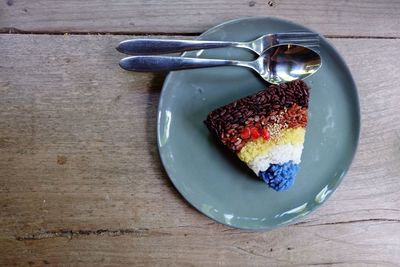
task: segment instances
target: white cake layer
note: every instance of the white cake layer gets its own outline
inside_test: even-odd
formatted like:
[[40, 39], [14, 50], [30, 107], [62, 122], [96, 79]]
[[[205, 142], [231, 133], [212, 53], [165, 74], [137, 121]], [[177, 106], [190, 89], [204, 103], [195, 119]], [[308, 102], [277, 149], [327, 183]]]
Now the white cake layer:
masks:
[[258, 175], [260, 171], [266, 171], [271, 164], [282, 164], [291, 160], [292, 161], [297, 164], [299, 164], [301, 160], [301, 156], [303, 148], [303, 144], [298, 144], [294, 145], [290, 144], [284, 144], [275, 146], [270, 150], [269, 150], [267, 154], [259, 156], [249, 163], [248, 166]]

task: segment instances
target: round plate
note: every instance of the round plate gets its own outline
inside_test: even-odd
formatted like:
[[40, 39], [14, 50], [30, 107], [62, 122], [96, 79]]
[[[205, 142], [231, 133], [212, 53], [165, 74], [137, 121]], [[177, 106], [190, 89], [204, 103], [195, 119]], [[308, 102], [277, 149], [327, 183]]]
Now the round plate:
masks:
[[[309, 109], [309, 119], [300, 169], [293, 188], [283, 192], [275, 192], [259, 179], [229, 151], [221, 146], [209, 133], [203, 122], [209, 112], [236, 99], [255, 93], [265, 88], [266, 84], [250, 70], [237, 67], [221, 67], [171, 72], [164, 83], [158, 110], [158, 143], [160, 155], [164, 166], [172, 182], [185, 199], [197, 209], [209, 217], [221, 223], [238, 228], [251, 229], [268, 229], [292, 223], [308, 214], [323, 203], [338, 186], [349, 167], [355, 153], [359, 137], [360, 117], [357, 89], [347, 66], [339, 54], [327, 40], [321, 36], [320, 46], [323, 65], [317, 73], [305, 81], [312, 87]], [[203, 40], [218, 40], [249, 41], [268, 33], [304, 30], [311, 30], [303, 26], [280, 19], [268, 17], [257, 17], [240, 19], [224, 23], [209, 30], [197, 38]], [[195, 57], [251, 60], [255, 58], [254, 54], [243, 49], [233, 48], [186, 52], [184, 56]]]

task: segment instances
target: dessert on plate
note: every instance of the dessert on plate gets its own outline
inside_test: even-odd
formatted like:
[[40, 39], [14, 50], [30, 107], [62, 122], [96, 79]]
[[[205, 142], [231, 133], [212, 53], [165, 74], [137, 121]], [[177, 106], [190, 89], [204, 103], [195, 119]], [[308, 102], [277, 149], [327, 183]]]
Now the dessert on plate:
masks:
[[288, 83], [277, 85], [271, 85], [267, 88], [253, 95], [245, 97], [212, 111], [204, 122], [212, 134], [216, 137], [229, 149], [236, 154], [240, 159], [272, 188], [277, 191], [282, 191], [291, 187], [299, 170], [307, 123], [307, 115], [309, 96], [309, 88], [304, 81], [297, 80]]

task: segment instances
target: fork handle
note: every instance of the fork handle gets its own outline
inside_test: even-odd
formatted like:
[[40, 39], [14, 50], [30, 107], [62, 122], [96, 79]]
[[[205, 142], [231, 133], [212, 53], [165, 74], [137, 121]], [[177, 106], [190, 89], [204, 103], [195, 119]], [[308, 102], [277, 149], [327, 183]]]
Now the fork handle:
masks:
[[245, 44], [240, 42], [216, 41], [210, 41], [188, 40], [177, 40], [155, 39], [132, 39], [123, 41], [118, 45], [116, 49], [121, 52], [127, 54], [131, 55], [142, 54], [158, 54], [180, 52], [192, 50], [215, 48], [228, 47], [232, 46], [239, 47]]
[[119, 64], [123, 69], [131, 71], [147, 72], [160, 71], [166, 71], [186, 69], [203, 68], [207, 67], [226, 66], [242, 66], [246, 64], [246, 62], [237, 61], [233, 60], [209, 59], [193, 58], [177, 57], [161, 56], [130, 56], [122, 59]]

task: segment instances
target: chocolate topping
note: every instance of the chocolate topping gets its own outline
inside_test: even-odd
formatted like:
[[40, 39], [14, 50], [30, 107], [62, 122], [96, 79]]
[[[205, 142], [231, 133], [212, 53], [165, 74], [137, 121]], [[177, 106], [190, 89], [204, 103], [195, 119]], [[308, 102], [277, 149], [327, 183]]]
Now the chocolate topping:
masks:
[[[217, 109], [213, 111], [209, 114], [204, 122], [212, 134], [218, 138], [229, 148], [234, 151], [238, 151], [244, 146], [245, 142], [240, 138], [240, 134], [245, 127], [250, 127], [263, 128], [265, 124], [274, 123], [285, 123], [285, 121], [290, 121], [288, 127], [296, 127], [305, 125], [307, 121], [307, 112], [309, 96], [309, 88], [306, 83], [300, 80], [296, 80], [285, 84], [277, 85], [271, 85], [267, 88], [253, 95], [245, 97]], [[289, 110], [297, 110], [296, 114], [283, 114]], [[281, 113], [281, 120], [277, 119]], [[290, 120], [291, 115], [296, 115]]]

